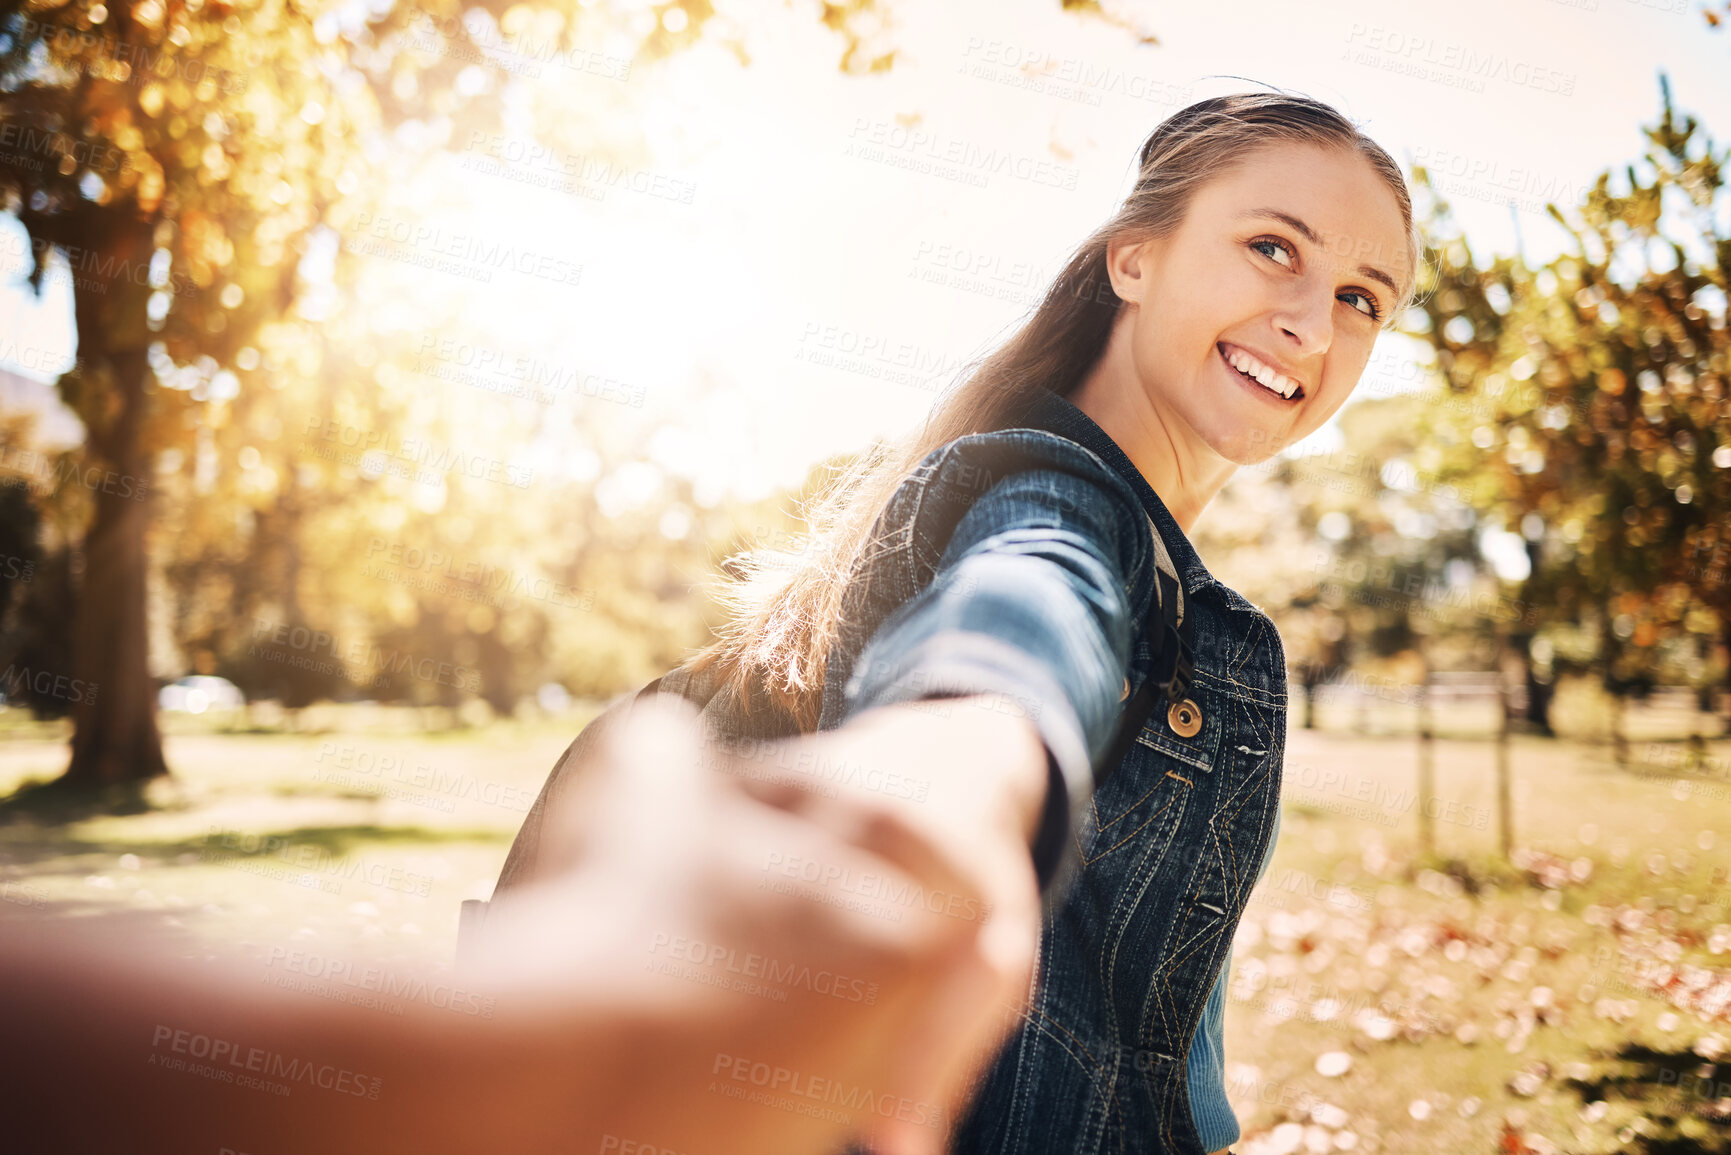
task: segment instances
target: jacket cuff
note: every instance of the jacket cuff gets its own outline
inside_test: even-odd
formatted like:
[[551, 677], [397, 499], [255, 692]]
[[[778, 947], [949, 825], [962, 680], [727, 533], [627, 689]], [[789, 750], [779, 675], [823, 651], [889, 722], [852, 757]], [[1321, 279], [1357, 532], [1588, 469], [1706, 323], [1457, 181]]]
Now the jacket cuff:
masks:
[[1077, 713], [1060, 686], [1027, 652], [990, 635], [960, 630], [944, 630], [922, 641], [887, 668], [865, 656], [845, 689], [844, 720], [866, 709], [926, 699], [986, 695], [994, 698], [991, 709], [1010, 716], [1029, 718], [1039, 734], [1048, 754], [1048, 790], [1042, 815], [1030, 848], [1042, 894], [1049, 908], [1064, 891], [1077, 865], [1075, 827], [1091, 809], [1095, 776], [1085, 735]]

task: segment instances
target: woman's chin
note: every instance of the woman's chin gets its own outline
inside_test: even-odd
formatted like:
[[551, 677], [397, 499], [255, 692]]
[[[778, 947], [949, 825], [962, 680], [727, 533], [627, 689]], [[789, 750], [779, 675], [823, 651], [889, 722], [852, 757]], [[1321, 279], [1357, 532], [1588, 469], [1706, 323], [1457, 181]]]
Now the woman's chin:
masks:
[[1211, 447], [1224, 459], [1240, 466], [1255, 465], [1268, 461], [1292, 443], [1293, 439], [1287, 431], [1277, 431], [1248, 422], [1235, 428], [1217, 431], [1217, 435], [1208, 439]]

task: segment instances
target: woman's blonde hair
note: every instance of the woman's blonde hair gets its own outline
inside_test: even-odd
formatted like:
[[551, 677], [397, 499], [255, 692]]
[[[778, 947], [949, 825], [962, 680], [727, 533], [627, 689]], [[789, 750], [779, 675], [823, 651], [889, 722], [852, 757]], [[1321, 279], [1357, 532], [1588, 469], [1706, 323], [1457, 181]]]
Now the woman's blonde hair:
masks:
[[1409, 282], [1405, 296], [1384, 314], [1386, 326], [1411, 302], [1421, 245], [1404, 176], [1389, 154], [1332, 107], [1308, 97], [1254, 92], [1203, 100], [1179, 110], [1156, 127], [1142, 147], [1137, 182], [1114, 216], [1078, 245], [1032, 315], [1004, 345], [964, 372], [965, 378], [937, 401], [921, 432], [898, 445], [876, 444], [833, 475], [802, 512], [810, 531], [797, 554], [753, 549], [729, 559], [724, 567], [734, 581], [721, 592], [730, 616], [715, 640], [686, 664], [734, 692], [748, 716], [766, 706], [782, 712], [802, 732], [816, 729], [829, 649], [835, 635], [843, 587], [880, 511], [896, 488], [927, 454], [960, 436], [1006, 428], [1043, 389], [1067, 396], [1084, 380], [1103, 352], [1120, 304], [1107, 273], [1108, 246], [1165, 237], [1178, 228], [1194, 192], [1267, 144], [1298, 143], [1351, 150], [1366, 159], [1394, 193], [1407, 231]]

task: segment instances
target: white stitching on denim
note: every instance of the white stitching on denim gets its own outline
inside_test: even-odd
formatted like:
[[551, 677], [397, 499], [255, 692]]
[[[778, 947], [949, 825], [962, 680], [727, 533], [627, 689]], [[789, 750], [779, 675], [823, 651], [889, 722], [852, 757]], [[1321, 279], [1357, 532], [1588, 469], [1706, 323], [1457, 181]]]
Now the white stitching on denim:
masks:
[[[1272, 779], [1271, 766], [1264, 764], [1253, 781], [1245, 784], [1248, 789], [1242, 794], [1235, 793], [1222, 801], [1218, 813], [1228, 827], [1232, 825], [1241, 809], [1250, 803], [1257, 794], [1256, 783], [1263, 783], [1259, 792], [1266, 793], [1268, 781]], [[1222, 839], [1219, 825], [1212, 821], [1209, 825], [1209, 835], [1216, 847], [1216, 859], [1231, 873], [1230, 888], [1233, 895], [1245, 893], [1237, 861], [1237, 846], [1231, 838]], [[1181, 957], [1188, 957], [1188, 948], [1194, 943], [1212, 936], [1207, 927], [1200, 928], [1193, 938], [1177, 945], [1173, 950], [1186, 952]], [[1234, 709], [1245, 712], [1255, 711], [1260, 718], [1261, 711], [1251, 702], [1234, 702]], [[1231, 721], [1236, 725], [1240, 720], [1236, 714]], [[1223, 844], [1225, 853], [1220, 850]]]
[[1282, 708], [1286, 705], [1287, 697], [1284, 693], [1276, 693], [1261, 689], [1230, 677], [1221, 676], [1198, 668], [1195, 672], [1195, 682], [1209, 682], [1222, 686], [1231, 686], [1242, 692], [1244, 696], [1258, 698], [1261, 704]]
[[[1213, 767], [1209, 760], [1189, 751], [1175, 751], [1169, 746], [1155, 741], [1148, 736], [1148, 727], [1136, 737], [1136, 744], [1145, 746], [1163, 755], [1205, 772], [1211, 772]], [[1169, 742], [1174, 740], [1165, 739]]]

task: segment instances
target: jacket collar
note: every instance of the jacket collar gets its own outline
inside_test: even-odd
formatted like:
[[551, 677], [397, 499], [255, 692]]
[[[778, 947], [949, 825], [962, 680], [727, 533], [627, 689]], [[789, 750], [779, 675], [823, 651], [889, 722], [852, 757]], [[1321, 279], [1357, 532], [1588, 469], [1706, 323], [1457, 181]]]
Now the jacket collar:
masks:
[[1152, 487], [1113, 439], [1094, 421], [1068, 399], [1043, 388], [1021, 416], [1023, 426], [1056, 433], [1078, 443], [1092, 452], [1121, 475], [1139, 497], [1145, 510], [1159, 530], [1187, 596], [1208, 586], [1222, 584], [1207, 569], [1190, 541]]

